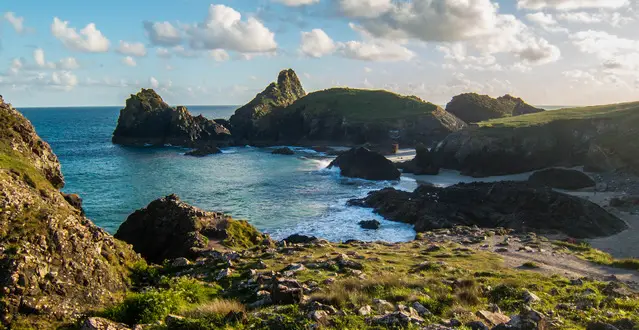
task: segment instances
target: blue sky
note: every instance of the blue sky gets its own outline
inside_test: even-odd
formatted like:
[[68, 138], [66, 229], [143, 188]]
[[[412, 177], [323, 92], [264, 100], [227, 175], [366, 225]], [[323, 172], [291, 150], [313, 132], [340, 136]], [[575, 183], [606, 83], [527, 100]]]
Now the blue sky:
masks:
[[244, 104], [273, 80], [282, 68], [294, 68], [308, 91], [338, 86], [387, 89], [404, 94], [413, 94], [435, 103], [444, 104], [457, 93], [476, 92], [497, 96], [509, 93], [522, 97], [534, 104], [593, 104], [639, 100], [639, 36], [639, 0], [267, 0], [231, 0], [210, 2], [201, 0], [109, 1], [103, 2], [23, 0], [3, 3], [0, 22], [0, 94], [17, 106], [122, 105], [128, 95], [142, 88], [154, 87], [171, 104]]

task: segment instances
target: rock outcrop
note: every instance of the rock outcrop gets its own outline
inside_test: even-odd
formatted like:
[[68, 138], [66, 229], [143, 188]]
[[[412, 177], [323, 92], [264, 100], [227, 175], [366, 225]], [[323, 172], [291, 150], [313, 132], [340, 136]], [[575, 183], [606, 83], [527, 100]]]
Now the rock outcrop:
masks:
[[338, 167], [341, 171], [341, 175], [347, 177], [360, 178], [368, 180], [398, 180], [401, 174], [394, 164], [381, 154], [374, 152], [362, 147], [358, 147], [341, 154], [329, 164], [328, 168]]
[[304, 97], [306, 94], [295, 72], [291, 69], [280, 71], [277, 81], [272, 83], [263, 91], [247, 104], [236, 110], [234, 114], [230, 119], [230, 123], [233, 128], [233, 132], [236, 143], [241, 144], [249, 143], [254, 140], [259, 133], [265, 123], [264, 117], [268, 116], [274, 111], [290, 105], [298, 99]]
[[205, 147], [198, 148], [185, 153], [186, 156], [201, 157], [203, 157], [214, 154], [219, 154], [223, 152], [216, 146], [203, 146]]
[[610, 171], [615, 169], [639, 174], [639, 157], [634, 156], [639, 153], [639, 131], [639, 102], [618, 105], [549, 111], [524, 120], [512, 120], [504, 119], [491, 125], [467, 129], [450, 134], [436, 148], [437, 164], [442, 167], [461, 171], [465, 175], [478, 177], [521, 173], [556, 166], [570, 167], [584, 165], [590, 170]]
[[283, 155], [294, 155], [295, 153], [293, 150], [287, 147], [281, 147], [283, 148], [279, 148], [272, 151], [272, 154]]
[[[292, 70], [286, 70], [281, 73], [277, 83], [272, 84], [248, 104], [237, 110], [231, 119], [233, 136], [238, 144], [269, 145], [303, 145], [308, 146], [332, 144], [343, 145], [361, 145], [367, 143], [388, 147], [392, 144], [411, 145], [421, 142], [431, 145], [442, 139], [447, 135], [466, 126], [464, 122], [436, 105], [424, 101], [414, 96], [404, 96], [381, 90], [363, 90], [347, 88], [334, 88], [315, 92], [305, 95], [299, 81]], [[280, 81], [289, 81], [288, 88], [282, 88]]]
[[126, 107], [121, 110], [117, 126], [113, 134], [112, 142], [116, 144], [135, 146], [143, 146], [147, 145], [160, 146], [168, 145], [188, 147], [197, 147], [207, 145], [229, 144], [231, 139], [230, 131], [224, 126], [202, 116], [193, 117], [185, 106], [171, 107], [152, 89], [142, 89], [138, 94], [132, 95], [126, 102]]
[[593, 187], [597, 184], [593, 179], [586, 174], [580, 171], [560, 168], [551, 168], [538, 171], [532, 174], [529, 180], [530, 183], [559, 189], [572, 190], [582, 189], [584, 188]]
[[129, 267], [141, 260], [130, 247], [114, 238], [83, 216], [78, 198], [63, 194], [58, 190], [63, 184], [63, 177], [59, 170], [60, 164], [48, 145], [38, 137], [32, 124], [8, 104], [0, 101], [0, 211], [0, 282], [2, 293], [0, 297], [0, 322], [9, 329], [17, 318], [23, 322], [33, 315], [59, 321], [71, 320], [88, 310], [97, 309], [118, 300], [129, 287]]
[[547, 187], [534, 186], [524, 182], [498, 182], [490, 183], [459, 184], [446, 188], [441, 188], [425, 185], [418, 188], [413, 192], [400, 191], [390, 188], [372, 192], [364, 199], [349, 201], [351, 205], [370, 207], [387, 219], [414, 224], [417, 232], [441, 228], [448, 228], [459, 225], [493, 228], [501, 227], [513, 229], [519, 232], [530, 231], [545, 234], [563, 234], [576, 238], [589, 238], [613, 235], [628, 228], [624, 222], [592, 202], [554, 191]]
[[183, 257], [194, 259], [203, 251], [217, 248], [234, 247], [241, 247], [246, 248], [263, 242], [268, 237], [263, 235], [245, 221], [235, 220], [223, 213], [204, 211], [181, 201], [176, 195], [170, 195], [152, 202], [145, 208], [132, 213], [119, 228], [115, 237], [131, 244], [136, 252], [140, 253], [148, 262], [161, 263], [165, 260]]
[[496, 99], [486, 95], [481, 95], [474, 93], [466, 93], [454, 97], [446, 106], [446, 110], [467, 123], [474, 123], [491, 119], [504, 117], [517, 116], [532, 113], [543, 112], [544, 109], [536, 108], [524, 102], [521, 98], [517, 98], [510, 95], [505, 95]]
[[431, 150], [422, 144], [421, 144], [416, 147], [416, 153], [415, 157], [411, 160], [405, 162], [397, 163], [397, 167], [405, 173], [412, 173], [418, 175], [436, 175], [440, 173], [440, 168], [436, 161], [436, 154], [434, 150]]

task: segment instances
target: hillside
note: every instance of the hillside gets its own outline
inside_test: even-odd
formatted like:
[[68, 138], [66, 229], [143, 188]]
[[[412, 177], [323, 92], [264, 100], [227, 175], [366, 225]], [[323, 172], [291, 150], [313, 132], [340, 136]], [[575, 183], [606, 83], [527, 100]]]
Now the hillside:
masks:
[[437, 150], [438, 161], [443, 167], [457, 169], [469, 175], [483, 176], [518, 173], [554, 166], [568, 166], [585, 165], [587, 169], [597, 171], [621, 170], [639, 174], [639, 102], [588, 107], [572, 108], [491, 120], [479, 123], [479, 127], [453, 133], [445, 139]]
[[524, 102], [521, 98], [517, 98], [510, 95], [505, 95], [496, 99], [486, 95], [481, 95], [474, 93], [467, 93], [455, 96], [446, 106], [446, 110], [468, 123], [475, 123], [495, 118], [510, 117], [523, 115], [527, 114], [544, 112], [543, 109], [536, 108]]
[[[387, 146], [394, 142], [411, 146], [420, 142], [430, 145], [443, 138], [448, 134], [465, 127], [465, 123], [434, 104], [425, 102], [414, 96], [404, 96], [381, 90], [366, 90], [346, 88], [334, 88], [306, 94], [296, 93], [287, 93], [291, 97], [279, 98], [281, 88], [279, 83], [270, 85], [251, 102], [237, 110], [231, 121], [232, 125], [232, 133], [239, 145], [245, 142], [258, 145], [276, 145], [280, 144], [303, 145], [317, 145], [330, 144], [353, 145], [367, 143]], [[293, 91], [304, 91], [291, 69], [280, 72], [280, 80], [293, 82], [286, 85], [296, 86]], [[284, 73], [290, 78], [282, 79]]]

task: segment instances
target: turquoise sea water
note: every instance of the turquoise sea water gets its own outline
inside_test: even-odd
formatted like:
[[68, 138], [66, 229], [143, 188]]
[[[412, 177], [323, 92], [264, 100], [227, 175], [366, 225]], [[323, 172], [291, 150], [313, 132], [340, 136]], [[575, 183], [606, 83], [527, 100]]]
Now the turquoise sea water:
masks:
[[[175, 192], [185, 201], [207, 210], [227, 212], [236, 218], [247, 219], [258, 228], [279, 239], [294, 233], [310, 234], [335, 241], [351, 239], [370, 240], [403, 241], [412, 239], [415, 233], [410, 225], [386, 221], [369, 210], [344, 205], [348, 199], [364, 196], [369, 191], [393, 185], [402, 189], [413, 189], [417, 186], [414, 180], [405, 177], [400, 183], [374, 182], [341, 178], [338, 172], [324, 169], [331, 159], [302, 148], [296, 156], [270, 155], [271, 150], [246, 147], [225, 149], [223, 154], [200, 158], [184, 157], [185, 148], [132, 148], [113, 145], [110, 139], [116, 124], [119, 111], [118, 107], [90, 107], [84, 108], [27, 108], [19, 109], [35, 126], [39, 135], [50, 144], [60, 160], [66, 181], [65, 192], [81, 194], [88, 217], [113, 234], [128, 215], [155, 199]], [[204, 115], [209, 118], [228, 118], [236, 107], [188, 107], [192, 113]], [[382, 229], [375, 231], [362, 230], [357, 224], [360, 220], [373, 219], [382, 220]]]

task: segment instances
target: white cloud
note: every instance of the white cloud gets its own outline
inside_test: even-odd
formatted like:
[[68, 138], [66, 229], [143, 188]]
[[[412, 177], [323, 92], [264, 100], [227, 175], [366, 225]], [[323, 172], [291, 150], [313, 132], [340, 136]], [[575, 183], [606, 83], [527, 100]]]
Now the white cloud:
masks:
[[156, 54], [158, 57], [165, 58], [170, 58], [172, 55], [169, 49], [160, 47], [156, 50]]
[[625, 6], [629, 4], [629, 0], [518, 0], [517, 4], [519, 8], [537, 10], [545, 8], [550, 8], [564, 10], [573, 10], [583, 8], [606, 8], [613, 9]]
[[173, 53], [174, 54], [180, 57], [185, 58], [195, 58], [200, 56], [201, 54], [200, 52], [189, 49], [187, 49], [183, 46], [181, 45], [177, 45], [179, 46], [176, 46], [171, 49]]
[[554, 18], [552, 14], [547, 14], [543, 12], [538, 12], [532, 13], [526, 15], [527, 20], [536, 24], [545, 30], [551, 32], [561, 32], [568, 33], [569, 31], [568, 29], [560, 26], [559, 25], [558, 21]]
[[84, 52], [107, 52], [109, 48], [110, 44], [109, 40], [96, 28], [95, 24], [91, 23], [81, 30], [79, 35], [75, 29], [68, 26], [69, 22], [67, 21], [61, 21], [59, 18], [55, 17], [51, 26], [51, 33], [68, 48], [72, 50]]
[[131, 43], [120, 40], [119, 45], [117, 52], [121, 54], [126, 55], [141, 57], [146, 56], [147, 52], [147, 51], [144, 44], [139, 42], [137, 42]]
[[16, 16], [16, 14], [12, 12], [6, 12], [3, 17], [8, 22], [9, 22], [17, 33], [21, 33], [25, 32], [24, 21], [24, 17], [20, 17]]
[[63, 71], [59, 72], [53, 72], [51, 75], [51, 84], [59, 88], [66, 90], [70, 90], [78, 84], [78, 80], [76, 76], [72, 73], [68, 71]]
[[38, 48], [33, 51], [33, 56], [35, 64], [35, 68], [31, 67], [27, 69], [44, 69], [73, 70], [79, 68], [79, 64], [75, 58], [71, 57], [64, 58], [56, 62], [47, 62], [46, 59], [44, 49]]
[[391, 0], [335, 0], [341, 13], [348, 16], [353, 17], [369, 17], [367, 18], [377, 17], [386, 12], [392, 8]]
[[242, 21], [242, 15], [237, 11], [232, 8], [222, 5], [210, 5], [208, 15], [205, 21], [194, 26], [187, 28], [187, 32], [190, 37], [190, 46], [197, 49], [223, 49], [249, 53], [273, 52], [278, 48], [274, 38], [274, 33], [264, 26], [260, 21], [253, 17], [249, 17], [244, 21]]
[[595, 77], [594, 75], [589, 72], [583, 70], [577, 69], [572, 69], [574, 70], [570, 70], [562, 72], [562, 75], [570, 79], [571, 81], [583, 83], [599, 83]]
[[319, 3], [320, 0], [273, 0], [276, 2], [283, 4], [287, 6], [292, 6], [294, 7], [308, 5]]
[[209, 51], [209, 56], [217, 62], [221, 62], [229, 60], [230, 58], [229, 54], [223, 49], [215, 49]]
[[369, 41], [351, 41], [339, 44], [339, 52], [345, 57], [354, 59], [370, 61], [406, 61], [415, 57], [415, 53], [399, 44], [384, 40], [373, 40]]
[[580, 31], [571, 36], [573, 43], [581, 52], [595, 54], [602, 58], [607, 58], [624, 51], [636, 51], [639, 47], [639, 40], [635, 40], [624, 38], [602, 31], [589, 30], [587, 31]]
[[373, 70], [372, 69], [368, 67], [364, 67], [364, 72], [369, 73], [371, 73]]
[[334, 52], [336, 48], [335, 42], [321, 29], [314, 29], [309, 32], [301, 32], [301, 45], [299, 50], [304, 55], [317, 58], [330, 54]]
[[130, 56], [125, 56], [127, 57], [122, 58], [122, 63], [126, 65], [131, 67], [135, 67], [137, 64], [134, 58]]
[[580, 11], [578, 12], [566, 12], [560, 13], [556, 16], [560, 20], [572, 23], [589, 24], [595, 24], [604, 23], [612, 25], [610, 26], [618, 27], [628, 23], [634, 20], [632, 17], [623, 16], [620, 12], [608, 12], [604, 11], [596, 12], [590, 12]]
[[146, 21], [142, 23], [152, 44], [156, 45], [167, 46], [172, 46], [179, 45], [183, 39], [182, 34], [179, 29], [175, 27], [169, 22], [152, 22]]
[[149, 79], [149, 83], [151, 87], [151, 88], [156, 89], [160, 86], [159, 81], [154, 77], [150, 77]]

